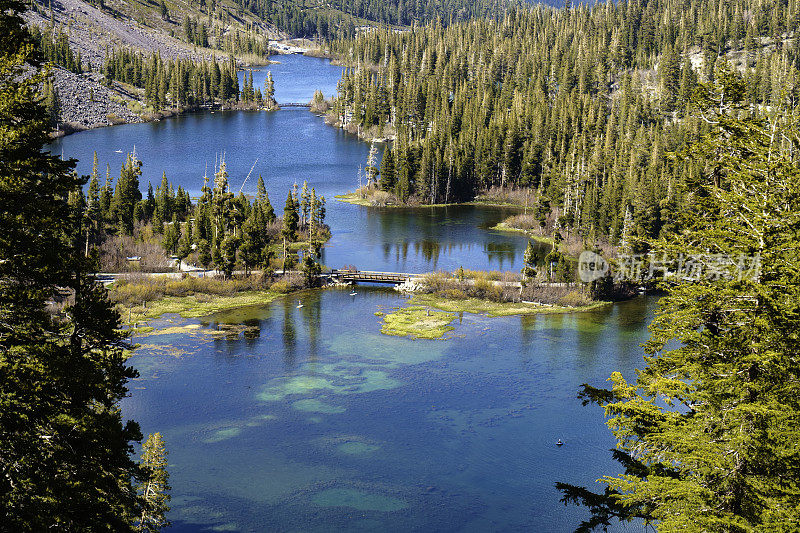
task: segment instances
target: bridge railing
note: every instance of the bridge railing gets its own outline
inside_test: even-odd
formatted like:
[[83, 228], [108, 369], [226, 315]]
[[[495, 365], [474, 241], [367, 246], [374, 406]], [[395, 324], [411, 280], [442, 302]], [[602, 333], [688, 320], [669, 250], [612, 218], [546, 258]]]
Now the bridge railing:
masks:
[[337, 277], [343, 280], [352, 281], [369, 281], [386, 282], [401, 283], [409, 279], [420, 277], [420, 274], [405, 273], [355, 270], [341, 270], [333, 269], [330, 274], [333, 277]]

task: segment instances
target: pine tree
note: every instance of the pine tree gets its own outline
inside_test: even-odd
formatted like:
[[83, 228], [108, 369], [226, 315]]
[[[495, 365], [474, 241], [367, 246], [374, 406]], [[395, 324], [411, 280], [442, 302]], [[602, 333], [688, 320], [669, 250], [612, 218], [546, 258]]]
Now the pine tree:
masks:
[[235, 267], [237, 259], [237, 254], [240, 244], [240, 237], [233, 235], [227, 235], [222, 241], [220, 245], [220, 257], [221, 261], [217, 264], [224, 273], [226, 277], [230, 277]]
[[100, 207], [104, 221], [109, 222], [112, 220], [111, 208], [113, 195], [113, 184], [110, 172], [110, 165], [107, 163], [105, 182], [101, 190], [100, 197]]
[[169, 254], [174, 254], [176, 251], [181, 238], [180, 224], [175, 216], [173, 216], [172, 223], [167, 224], [162, 241], [162, 245], [165, 251]]
[[380, 182], [379, 182], [381, 190], [386, 191], [393, 191], [396, 185], [395, 172], [395, 164], [393, 154], [391, 148], [387, 145], [384, 151], [380, 167]]
[[97, 154], [95, 152], [86, 200], [86, 214], [88, 221], [86, 236], [86, 255], [88, 255], [88, 248], [93, 235], [97, 235], [102, 225], [102, 212], [100, 200], [100, 191]]
[[[716, 127], [685, 151], [681, 163], [702, 166], [702, 177], [694, 183], [690, 202], [681, 214], [684, 230], [654, 243], [656, 257], [671, 257], [674, 275], [666, 278], [667, 296], [660, 301], [647, 346], [647, 364], [632, 384], [616, 372], [611, 376], [612, 390], [600, 390], [584, 385], [583, 398], [602, 405], [618, 443], [615, 456], [625, 468], [625, 475], [602, 477], [607, 488], [604, 494], [593, 494], [585, 489], [561, 484], [565, 499], [589, 506], [594, 514], [585, 527], [601, 527], [615, 519], [639, 518], [663, 531], [790, 531], [796, 529], [800, 484], [800, 448], [796, 445], [800, 426], [800, 363], [797, 333], [800, 317], [800, 259], [795, 246], [800, 232], [800, 175], [796, 146], [800, 138], [799, 118], [784, 107], [764, 117], [750, 115], [741, 78], [725, 67], [715, 73], [715, 85], [701, 87], [696, 107]], [[695, 258], [705, 271], [688, 276], [677, 272], [680, 257]]]
[[221, 240], [228, 230], [231, 218], [231, 202], [233, 198], [233, 194], [228, 190], [228, 175], [225, 161], [222, 162], [215, 176], [212, 203], [211, 203], [214, 228], [214, 238]]
[[192, 252], [192, 241], [193, 243], [192, 224], [187, 222], [185, 226], [185, 230], [182, 235], [176, 250], [176, 255], [179, 261], [178, 266], [178, 270], [180, 270], [181, 264]]
[[[87, 273], [96, 267], [82, 254], [82, 217], [66, 202], [70, 194], [79, 192], [85, 181], [74, 174], [74, 161], [62, 161], [42, 150], [48, 141], [49, 119], [38, 95], [45, 78], [31, 38], [20, 16], [29, 7], [21, 2], [5, 0], [0, 19], [0, 173], [0, 383], [0, 528], [10, 531], [130, 531], [139, 506], [131, 483], [138, 470], [131, 457], [131, 443], [142, 438], [136, 423], [122, 421], [118, 402], [127, 395], [126, 382], [137, 373], [124, 365], [124, 341], [119, 316], [108, 301], [106, 290]], [[55, 320], [47, 310], [45, 303], [60, 291], [68, 291], [72, 298], [62, 318]]]
[[371, 187], [377, 183], [377, 178], [379, 171], [377, 164], [377, 159], [378, 149], [376, 143], [372, 141], [366, 164], [365, 170], [367, 178], [367, 187]]
[[534, 278], [536, 274], [536, 251], [533, 244], [533, 241], [529, 240], [523, 256], [523, 266], [522, 271], [523, 279], [528, 280]]
[[300, 195], [299, 211], [300, 215], [300, 226], [305, 227], [309, 224], [310, 212], [311, 208], [310, 203], [310, 193], [309, 193], [307, 181], [304, 180]]
[[271, 71], [268, 71], [265, 79], [264, 86], [264, 96], [267, 101], [274, 103], [275, 101], [274, 96], [275, 94], [274, 81], [271, 74]]
[[120, 176], [117, 182], [112, 201], [111, 210], [115, 222], [121, 234], [132, 235], [133, 231], [134, 219], [133, 211], [135, 206], [141, 199], [141, 193], [139, 189], [139, 177], [141, 174], [141, 162], [136, 159], [134, 155], [128, 154], [126, 160], [121, 170]]
[[282, 233], [283, 237], [289, 242], [294, 242], [297, 238], [298, 223], [299, 221], [298, 208], [290, 191], [288, 194], [284, 209]]
[[199, 241], [197, 246], [198, 250], [198, 260], [204, 269], [208, 269], [212, 263], [211, 247], [208, 241], [204, 239]]
[[141, 468], [143, 472], [143, 479], [140, 483], [137, 491], [142, 501], [142, 510], [136, 525], [136, 532], [157, 533], [171, 525], [165, 514], [169, 513], [170, 489], [166, 446], [160, 433], [149, 435], [143, 446], [141, 461]]

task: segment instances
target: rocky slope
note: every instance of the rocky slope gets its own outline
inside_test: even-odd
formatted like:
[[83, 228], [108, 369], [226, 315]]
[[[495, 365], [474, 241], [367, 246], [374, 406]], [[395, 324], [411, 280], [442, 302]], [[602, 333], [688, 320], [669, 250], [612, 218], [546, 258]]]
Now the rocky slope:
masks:
[[[184, 30], [176, 20], [181, 20], [186, 12], [197, 18], [202, 15], [184, 2], [169, 3], [174, 11], [168, 20], [162, 20], [153, 4], [136, 0], [107, 0], [103, 11], [82, 0], [35, 0], [34, 8], [25, 13], [24, 18], [29, 25], [37, 25], [43, 29], [52, 23], [67, 33], [70, 46], [74, 53], [80, 53], [85, 68], [91, 68], [91, 73], [75, 74], [58, 67], [53, 68], [54, 83], [59, 95], [59, 134], [118, 123], [140, 122], [146, 119], [132, 110], [141, 108], [138, 93], [115, 83], [109, 88], [102, 84], [103, 77], [100, 72], [108, 49], [129, 48], [147, 53], [159, 51], [163, 59], [180, 57], [198, 60], [211, 57], [214, 51], [196, 47], [174, 38], [171, 34], [178, 34]], [[228, 29], [238, 28], [244, 23], [250, 24], [269, 39], [279, 40], [286, 39], [285, 35], [257, 20], [233, 21]]]

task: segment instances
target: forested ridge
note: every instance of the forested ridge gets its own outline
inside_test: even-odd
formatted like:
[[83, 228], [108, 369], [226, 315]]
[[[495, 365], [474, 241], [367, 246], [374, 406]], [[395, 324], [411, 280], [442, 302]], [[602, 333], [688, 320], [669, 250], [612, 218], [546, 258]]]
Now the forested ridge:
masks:
[[219, 103], [223, 104], [252, 103], [263, 106], [267, 109], [275, 109], [277, 104], [274, 98], [274, 84], [269, 74], [263, 88], [253, 86], [252, 70], [245, 78], [241, 89], [238, 77], [236, 61], [232, 55], [225, 62], [213, 58], [209, 61], [194, 61], [187, 59], [163, 60], [157, 52], [148, 56], [128, 50], [113, 51], [107, 58], [103, 69], [106, 81], [115, 80], [144, 89], [144, 102], [155, 110], [163, 109], [169, 107], [195, 106]]
[[446, 25], [450, 23], [464, 21], [476, 18], [502, 16], [511, 6], [524, 4], [517, 0], [479, 0], [475, 1], [451, 0], [434, 2], [429, 0], [337, 0], [330, 2], [301, 2], [265, 0], [239, 0], [238, 6], [251, 12], [294, 36], [324, 38], [355, 37], [355, 25], [373, 23], [400, 26], [410, 26], [414, 24], [425, 24], [437, 20]]
[[377, 137], [396, 136], [384, 153], [378, 187], [394, 194], [400, 202], [436, 203], [471, 200], [478, 193], [494, 187], [523, 187], [535, 192], [534, 209], [542, 220], [553, 210], [560, 226], [588, 238], [608, 235], [615, 242], [655, 237], [674, 226], [673, 213], [682, 206], [700, 171], [697, 165], [675, 163], [672, 155], [708, 129], [705, 120], [691, 112], [691, 102], [699, 83], [714, 82], [715, 66], [728, 61], [743, 77], [751, 113], [759, 113], [779, 103], [796, 101], [800, 48], [795, 37], [800, 12], [797, 2], [773, 1], [642, 0], [558, 9], [541, 6], [518, 10], [496, 19], [480, 19], [445, 27], [436, 23], [407, 32], [378, 31], [333, 43], [333, 49], [351, 65], [341, 78], [331, 120]]

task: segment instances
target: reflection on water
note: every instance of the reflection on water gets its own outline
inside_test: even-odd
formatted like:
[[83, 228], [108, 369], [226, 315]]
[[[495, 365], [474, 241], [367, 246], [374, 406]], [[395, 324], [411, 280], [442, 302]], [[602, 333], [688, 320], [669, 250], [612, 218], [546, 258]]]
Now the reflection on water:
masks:
[[[143, 163], [142, 190], [146, 190], [148, 182], [159, 183], [163, 171], [175, 186], [181, 186], [195, 196], [199, 195], [204, 174], [213, 175], [215, 163], [224, 153], [232, 191], [254, 194], [258, 175], [263, 177], [273, 205], [280, 213], [288, 190], [296, 183], [306, 182], [327, 199], [327, 221], [335, 235], [322, 256], [326, 265], [336, 268], [353, 263], [361, 269], [415, 272], [463, 268], [520, 270], [527, 241], [523, 235], [490, 231], [491, 227], [517, 211], [512, 209], [459, 206], [439, 208], [379, 209], [352, 205], [336, 201], [333, 196], [353, 190], [358, 186], [357, 169], [365, 163], [370, 146], [341, 130], [326, 126], [321, 119], [304, 109], [288, 108], [275, 113], [253, 112], [223, 112], [190, 114], [151, 123], [116, 126], [77, 133], [54, 141], [50, 148], [52, 152], [79, 159], [77, 170], [81, 175], [91, 173], [93, 152], [97, 151], [101, 169], [109, 163], [112, 176], [118, 176], [126, 153], [134, 148]], [[284, 55], [279, 65], [273, 65], [254, 73], [254, 82], [259, 85], [268, 68], [273, 73], [278, 101], [302, 102], [310, 100], [316, 87], [331, 95], [342, 70], [324, 60]], [[252, 166], [252, 176], [246, 180]]]
[[[314, 291], [294, 296], [266, 305], [224, 312], [200, 321], [176, 321], [165, 334], [149, 336], [130, 361], [141, 372], [123, 406], [125, 415], [140, 422], [144, 432], [162, 431], [170, 450], [175, 531], [243, 531], [288, 530], [306, 531], [505, 530], [566, 531], [583, 517], [582, 510], [563, 507], [552, 484], [556, 481], [590, 484], [603, 473], [617, 471], [606, 451], [614, 445], [597, 409], [582, 407], [575, 394], [584, 381], [600, 387], [614, 369], [630, 376], [641, 361], [640, 343], [646, 338], [645, 321], [655, 302], [644, 298], [582, 314], [495, 318], [464, 314], [450, 340], [417, 340], [381, 335], [379, 311], [385, 312], [404, 304], [404, 298], [391, 289], [359, 288], [356, 298], [346, 290]], [[567, 443], [561, 449], [553, 445], [558, 437]]]

